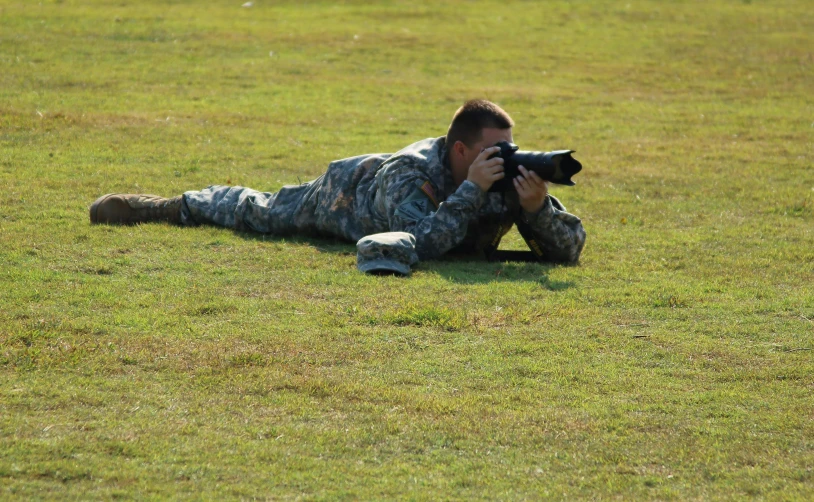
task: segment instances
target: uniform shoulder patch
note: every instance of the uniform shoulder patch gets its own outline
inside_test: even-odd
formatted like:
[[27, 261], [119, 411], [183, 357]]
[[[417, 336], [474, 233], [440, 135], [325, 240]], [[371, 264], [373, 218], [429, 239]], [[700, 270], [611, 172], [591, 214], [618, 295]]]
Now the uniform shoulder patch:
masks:
[[431, 214], [438, 206], [435, 196], [434, 189], [429, 181], [416, 183], [416, 188], [397, 208], [395, 214], [405, 219], [413, 221], [419, 220]]
[[439, 204], [436, 197], [434, 189], [429, 181], [426, 181], [421, 185], [420, 190], [426, 194], [437, 210]]

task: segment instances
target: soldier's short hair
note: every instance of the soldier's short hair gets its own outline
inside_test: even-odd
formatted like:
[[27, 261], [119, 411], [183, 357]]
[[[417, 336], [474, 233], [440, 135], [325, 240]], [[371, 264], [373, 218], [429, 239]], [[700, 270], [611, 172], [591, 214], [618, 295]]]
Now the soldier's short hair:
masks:
[[467, 102], [455, 112], [446, 137], [446, 143], [450, 148], [457, 140], [462, 142], [470, 148], [482, 138], [482, 129], [487, 128], [507, 129], [514, 126], [513, 120], [503, 109], [494, 103], [481, 99], [474, 99]]

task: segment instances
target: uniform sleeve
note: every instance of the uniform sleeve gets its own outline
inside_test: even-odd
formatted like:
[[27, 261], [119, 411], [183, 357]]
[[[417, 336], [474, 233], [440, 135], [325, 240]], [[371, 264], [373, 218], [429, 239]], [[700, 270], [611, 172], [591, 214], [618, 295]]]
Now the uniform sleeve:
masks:
[[[554, 197], [549, 195], [540, 211], [534, 215], [521, 210], [518, 224], [525, 223], [533, 235], [533, 239], [540, 248], [546, 261], [574, 263], [578, 261], [586, 239], [586, 233], [579, 217], [565, 211], [565, 207]], [[535, 243], [529, 242], [530, 248]]]
[[429, 181], [417, 173], [396, 176], [387, 183], [385, 205], [390, 231], [403, 231], [413, 234], [416, 239], [416, 251], [421, 260], [439, 257], [462, 242], [466, 235], [468, 223], [472, 217], [476, 215], [485, 198], [485, 193], [475, 184], [469, 181], [464, 181], [451, 196], [436, 206], [436, 202], [433, 197], [432, 190], [422, 189]]

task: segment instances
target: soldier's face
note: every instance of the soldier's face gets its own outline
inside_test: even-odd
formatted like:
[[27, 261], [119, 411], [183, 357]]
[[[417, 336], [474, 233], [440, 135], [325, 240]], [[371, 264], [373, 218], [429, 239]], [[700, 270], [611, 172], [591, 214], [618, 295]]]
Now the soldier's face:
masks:
[[481, 140], [474, 144], [471, 148], [460, 142], [456, 142], [451, 151], [451, 166], [455, 183], [459, 186], [467, 177], [469, 168], [480, 153], [485, 149], [495, 145], [501, 141], [513, 142], [512, 135], [512, 129], [484, 128], [482, 132]]
[[513, 142], [512, 135], [512, 129], [483, 128], [482, 133], [482, 137], [481, 141], [475, 144], [471, 149], [474, 154], [472, 161], [474, 161], [474, 159], [481, 151], [494, 145], [501, 141], [507, 141], [511, 143]]

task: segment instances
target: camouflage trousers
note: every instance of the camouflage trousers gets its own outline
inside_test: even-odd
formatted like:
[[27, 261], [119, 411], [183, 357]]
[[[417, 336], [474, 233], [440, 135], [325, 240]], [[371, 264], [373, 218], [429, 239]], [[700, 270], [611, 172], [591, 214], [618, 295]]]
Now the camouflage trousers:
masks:
[[239, 186], [212, 186], [200, 191], [188, 191], [183, 194], [182, 223], [186, 225], [212, 224], [237, 230], [283, 235], [292, 234], [316, 234], [318, 198], [322, 177], [313, 181], [299, 185], [286, 186], [276, 193], [262, 192]]

